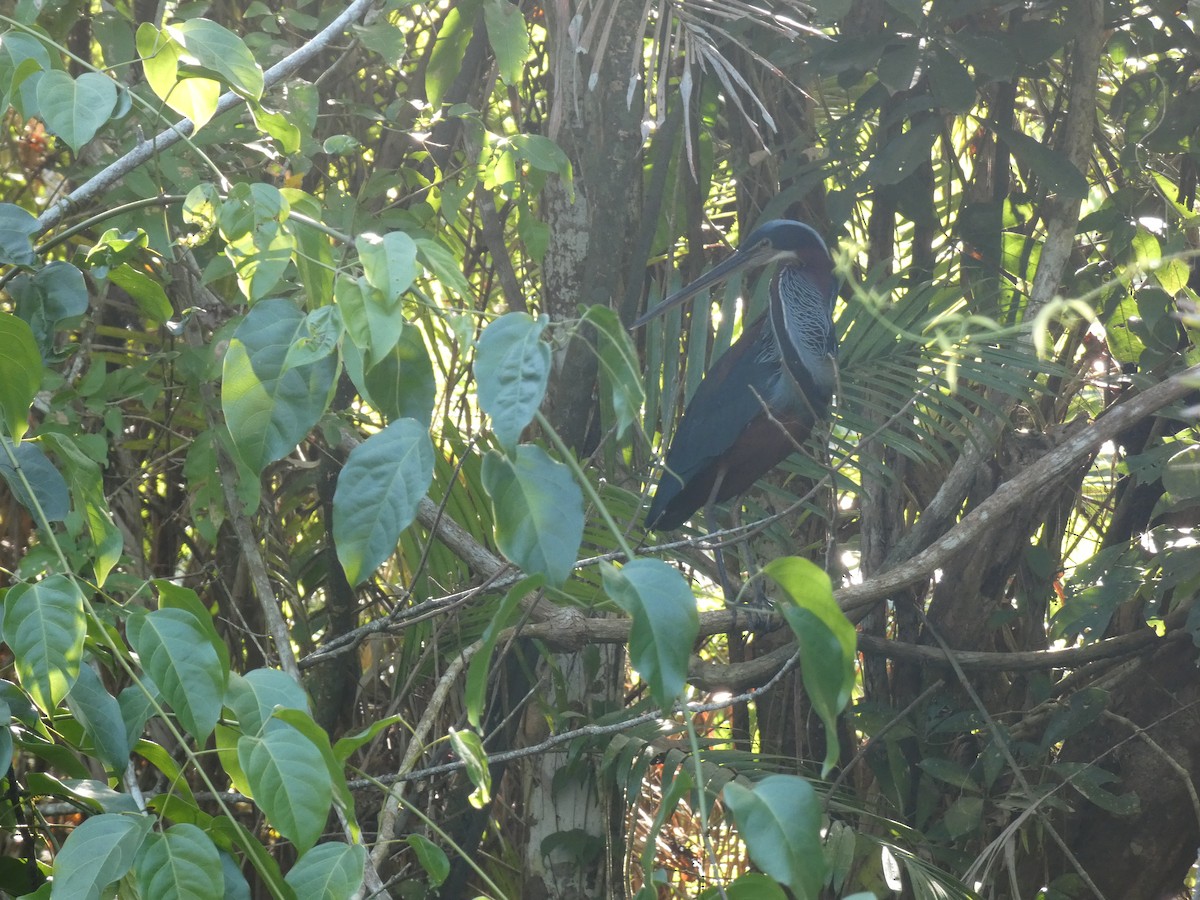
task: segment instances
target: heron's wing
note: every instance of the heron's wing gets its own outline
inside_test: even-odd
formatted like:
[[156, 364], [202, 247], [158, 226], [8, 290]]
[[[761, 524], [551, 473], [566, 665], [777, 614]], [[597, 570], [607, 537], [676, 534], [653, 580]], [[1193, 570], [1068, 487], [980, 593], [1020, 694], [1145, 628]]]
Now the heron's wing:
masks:
[[[736, 456], [737, 470], [726, 472], [717, 499], [723, 499], [742, 490], [789, 454], [792, 441], [779, 425], [766, 415], [764, 405], [772, 400], [780, 375], [780, 365], [766, 317], [758, 319], [707, 373], [687, 407], [667, 453], [664, 469], [646, 519], [648, 526], [664, 530], [677, 527], [708, 501], [722, 461]], [[747, 452], [734, 452], [735, 445], [752, 437], [754, 446], [744, 448]]]

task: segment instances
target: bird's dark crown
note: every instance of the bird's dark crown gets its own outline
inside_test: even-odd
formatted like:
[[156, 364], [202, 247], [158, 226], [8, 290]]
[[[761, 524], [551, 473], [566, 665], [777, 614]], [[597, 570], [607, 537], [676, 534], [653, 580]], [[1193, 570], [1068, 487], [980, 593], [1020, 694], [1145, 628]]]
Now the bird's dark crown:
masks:
[[752, 232], [743, 242], [744, 247], [751, 248], [765, 241], [769, 242], [772, 248], [777, 251], [796, 253], [806, 250], [818, 249], [824, 256], [829, 257], [828, 247], [815, 229], [808, 225], [794, 220], [779, 219], [766, 222]]

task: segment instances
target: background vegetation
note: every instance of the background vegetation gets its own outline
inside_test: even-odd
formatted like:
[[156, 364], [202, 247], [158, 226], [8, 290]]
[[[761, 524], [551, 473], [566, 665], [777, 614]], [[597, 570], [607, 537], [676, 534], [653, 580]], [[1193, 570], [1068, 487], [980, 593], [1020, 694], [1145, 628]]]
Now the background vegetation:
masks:
[[[1200, 125], [1193, 4], [1085, 0], [1015, 5], [978, 0], [553, 2], [148, 4], [20, 1], [0, 15], [0, 543], [4, 786], [0, 889], [10, 895], [186, 897], [1160, 897], [1182, 892], [1200, 842], [1200, 645], [1195, 254]], [[837, 248], [841, 385], [831, 426], [722, 516], [675, 535], [645, 535], [639, 514], [664, 441], [707, 366], [765, 304], [766, 277], [735, 285], [630, 337], [621, 323], [721, 257], [754, 225], [779, 216], [809, 221]], [[710, 530], [726, 541], [743, 598], [770, 596], [779, 615], [726, 608], [713, 584]]]

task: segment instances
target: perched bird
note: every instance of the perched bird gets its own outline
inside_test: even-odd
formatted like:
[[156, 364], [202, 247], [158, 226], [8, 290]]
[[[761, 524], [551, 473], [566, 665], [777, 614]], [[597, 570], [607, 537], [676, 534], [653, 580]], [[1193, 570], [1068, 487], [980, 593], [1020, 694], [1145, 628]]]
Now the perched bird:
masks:
[[831, 256], [825, 242], [811, 226], [792, 220], [772, 220], [751, 232], [732, 256], [643, 315], [632, 327], [637, 327], [744, 268], [780, 262], [771, 280], [768, 311], [745, 329], [735, 344], [711, 366], [689, 403], [666, 454], [665, 467], [646, 518], [646, 527], [658, 530], [677, 529], [698, 510], [740, 494], [789, 455], [827, 413], [836, 380], [836, 343], [831, 312], [837, 291]]

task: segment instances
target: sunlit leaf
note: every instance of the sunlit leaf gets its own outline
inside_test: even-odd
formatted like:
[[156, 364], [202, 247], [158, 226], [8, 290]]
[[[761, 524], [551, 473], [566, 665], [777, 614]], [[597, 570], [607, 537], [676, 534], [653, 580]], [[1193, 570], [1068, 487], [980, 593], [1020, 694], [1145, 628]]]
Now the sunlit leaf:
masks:
[[497, 544], [504, 555], [528, 573], [545, 575], [548, 583], [555, 586], [563, 584], [571, 572], [582, 537], [584, 520], [581, 491], [566, 466], [551, 459], [541, 448], [534, 445], [519, 445], [513, 457], [493, 451], [484, 456], [482, 472], [483, 484], [492, 500], [495, 516]]

